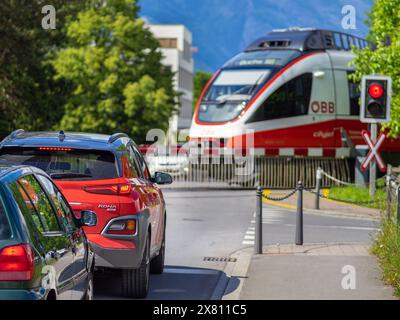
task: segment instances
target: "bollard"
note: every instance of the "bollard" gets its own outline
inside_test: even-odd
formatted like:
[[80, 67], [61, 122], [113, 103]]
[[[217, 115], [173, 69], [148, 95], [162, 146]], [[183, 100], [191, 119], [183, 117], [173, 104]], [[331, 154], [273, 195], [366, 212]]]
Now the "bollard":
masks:
[[392, 186], [391, 185], [392, 179], [391, 175], [392, 173], [392, 169], [391, 165], [388, 165], [386, 179], [386, 215], [388, 220], [390, 219], [391, 213], [391, 205], [392, 201], [391, 196], [391, 190]]
[[255, 253], [258, 254], [262, 254], [263, 252], [263, 248], [262, 227], [262, 206], [263, 190], [261, 187], [257, 187], [256, 208], [256, 231], [255, 237], [256, 235], [255, 244]]
[[400, 185], [397, 190], [397, 225], [400, 226]]
[[317, 169], [316, 178], [316, 193], [315, 204], [315, 208], [316, 210], [320, 210], [320, 197], [322, 181], [322, 169], [320, 168]]
[[303, 184], [300, 180], [297, 187], [298, 191], [297, 211], [296, 222], [296, 245], [301, 246], [303, 245]]

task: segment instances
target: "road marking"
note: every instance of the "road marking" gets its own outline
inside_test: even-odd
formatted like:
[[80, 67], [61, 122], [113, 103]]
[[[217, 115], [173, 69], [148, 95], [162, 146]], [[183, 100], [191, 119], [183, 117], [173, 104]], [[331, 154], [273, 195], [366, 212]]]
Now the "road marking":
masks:
[[254, 240], [255, 238], [255, 236], [253, 235], [247, 235], [243, 238], [246, 240]]
[[165, 268], [164, 273], [179, 274], [197, 274], [212, 275], [216, 275], [220, 273], [221, 271], [208, 270], [204, 270], [200, 269], [201, 270], [186, 268], [167, 268], [169, 267]]
[[[278, 224], [283, 220], [279, 219], [265, 218], [264, 218], [262, 221], [263, 224]], [[251, 220], [251, 224], [256, 224], [256, 221], [255, 220]]]
[[245, 245], [253, 245], [256, 243], [253, 241], [243, 241], [242, 244]]
[[[311, 225], [305, 225], [304, 228], [316, 228], [335, 229], [356, 230], [363, 231], [379, 231], [380, 229], [381, 228], [367, 227], [361, 227], [343, 226], [337, 226]], [[287, 224], [284, 226], [289, 227], [296, 227], [296, 225], [292, 224]]]
[[264, 198], [263, 201], [264, 203], [269, 204], [271, 205], [280, 207], [290, 209], [296, 209], [296, 206], [282, 203], [271, 201]]
[[246, 234], [251, 235], [255, 235], [255, 231], [251, 231], [249, 229], [246, 233]]

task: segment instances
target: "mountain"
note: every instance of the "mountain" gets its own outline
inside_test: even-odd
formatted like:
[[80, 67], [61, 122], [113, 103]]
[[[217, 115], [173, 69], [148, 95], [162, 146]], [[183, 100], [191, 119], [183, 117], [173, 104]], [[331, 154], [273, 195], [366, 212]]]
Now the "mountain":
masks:
[[303, 27], [312, 27], [344, 31], [340, 25], [343, 17], [342, 10], [343, 6], [350, 5], [355, 6], [357, 21], [356, 30], [351, 30], [351, 33], [364, 37], [368, 32], [368, 28], [364, 23], [371, 8], [373, 0], [333, 0], [329, 1], [323, 0], [167, 0], [138, 0], [141, 7], [141, 16], [151, 23], [166, 24], [183, 24], [193, 33], [193, 46], [198, 48], [199, 52], [194, 54], [196, 70], [215, 71], [232, 56], [242, 51], [247, 44], [259, 37], [274, 29], [294, 26]]

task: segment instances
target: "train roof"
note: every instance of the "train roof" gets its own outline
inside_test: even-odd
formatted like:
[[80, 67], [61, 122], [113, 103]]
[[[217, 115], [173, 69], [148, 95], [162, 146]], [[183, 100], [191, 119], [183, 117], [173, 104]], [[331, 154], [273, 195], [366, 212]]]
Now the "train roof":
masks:
[[370, 46], [371, 44], [364, 39], [350, 34], [334, 31], [309, 28], [291, 28], [285, 29], [274, 30], [266, 35], [258, 39], [249, 45], [245, 50], [246, 52], [268, 50], [279, 50], [286, 49], [305, 51], [336, 50], [350, 51], [354, 46], [360, 49]]

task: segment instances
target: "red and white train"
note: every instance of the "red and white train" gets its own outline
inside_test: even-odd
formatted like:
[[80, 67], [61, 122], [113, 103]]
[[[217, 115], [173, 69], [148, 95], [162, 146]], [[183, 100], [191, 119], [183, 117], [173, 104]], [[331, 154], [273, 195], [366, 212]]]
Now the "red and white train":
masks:
[[[246, 130], [254, 130], [254, 146], [259, 155], [268, 155], [340, 158], [350, 157], [351, 145], [365, 144], [360, 132], [368, 126], [360, 122], [360, 99], [359, 83], [352, 82], [348, 77], [355, 69], [350, 65], [355, 56], [351, 51], [351, 47], [363, 48], [369, 45], [365, 40], [348, 34], [324, 30], [291, 28], [283, 30], [276, 30], [252, 43], [246, 50], [229, 60], [213, 77], [206, 86], [199, 99], [190, 131], [191, 140], [203, 139], [214, 141], [224, 148], [234, 148], [235, 138], [242, 137], [244, 142]], [[400, 152], [399, 140], [386, 142], [382, 148], [384, 152]], [[345, 143], [345, 137], [352, 142]]]

